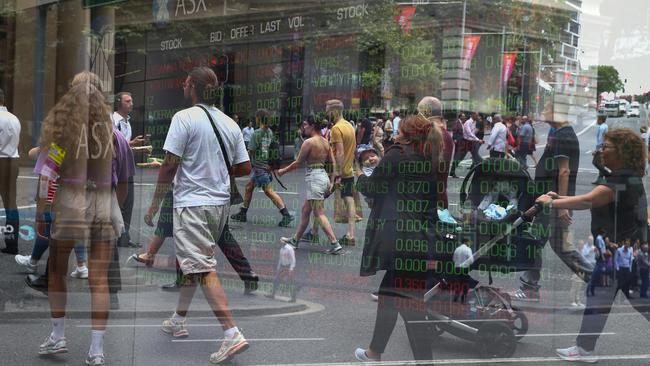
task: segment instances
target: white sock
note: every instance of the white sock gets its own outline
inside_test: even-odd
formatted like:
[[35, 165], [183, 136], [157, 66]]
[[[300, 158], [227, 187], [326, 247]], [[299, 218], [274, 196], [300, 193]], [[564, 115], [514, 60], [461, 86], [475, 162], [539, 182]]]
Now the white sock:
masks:
[[100, 355], [104, 355], [103, 348], [105, 330], [92, 330], [91, 337], [91, 343], [89, 351], [89, 355], [93, 356]]
[[234, 327], [229, 329], [228, 328], [225, 332], [224, 330], [224, 337], [227, 339], [232, 339], [239, 330], [238, 327]]
[[184, 322], [186, 319], [186, 317], [185, 316], [181, 316], [177, 313], [175, 312], [171, 318], [173, 322], [180, 323]]
[[63, 317], [59, 318], [51, 318], [53, 329], [51, 334], [51, 338], [54, 340], [58, 340], [65, 337], [65, 332], [64, 334], [65, 326], [65, 319], [66, 318]]

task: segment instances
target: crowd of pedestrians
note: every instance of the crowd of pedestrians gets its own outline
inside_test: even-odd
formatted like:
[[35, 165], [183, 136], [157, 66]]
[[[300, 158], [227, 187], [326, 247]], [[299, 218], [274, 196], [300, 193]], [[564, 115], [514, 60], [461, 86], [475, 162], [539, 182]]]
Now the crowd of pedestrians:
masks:
[[[387, 116], [365, 116], [355, 123], [346, 119], [344, 102], [335, 98], [324, 103], [324, 116], [310, 116], [301, 123], [295, 141], [295, 159], [287, 165], [278, 165], [277, 134], [272, 130], [273, 112], [261, 108], [243, 129], [208, 99], [220, 85], [214, 72], [205, 66], [190, 70], [182, 86], [187, 107], [173, 115], [163, 148], [165, 156], [144, 222], [157, 228], [146, 250], [128, 258], [151, 267], [165, 238], [173, 238], [176, 256], [178, 303], [168, 319], [163, 320], [161, 329], [175, 339], [189, 336], [187, 313], [197, 287], [201, 288], [224, 334], [220, 347], [209, 356], [212, 363], [222, 363], [250, 347], [233, 316], [217, 270], [215, 250], [218, 246], [245, 284], [246, 294], [257, 290], [259, 278], [229, 229], [228, 220], [246, 222], [254, 190], [260, 187], [281, 213], [279, 227], [288, 228], [294, 220], [282, 198], [274, 191], [271, 181], [304, 166], [305, 198], [294, 233], [279, 240], [279, 257], [270, 298], [274, 298], [284, 280], [294, 302], [300, 289], [295, 278], [296, 254], [302, 240], [317, 242], [321, 227], [328, 241], [327, 255], [339, 255], [357, 244], [356, 230], [363, 201], [370, 209], [364, 237], [360, 276], [371, 276], [385, 271], [376, 295], [378, 303], [373, 335], [368, 347], [355, 350], [358, 361], [380, 361], [400, 314], [404, 321], [415, 360], [432, 360], [431, 335], [422, 295], [429, 289], [433, 268], [406, 270], [398, 264], [407, 261], [425, 262], [435, 259], [434, 244], [407, 251], [396, 243], [435, 243], [439, 209], [448, 209], [447, 177], [456, 177], [461, 162], [470, 153], [472, 168], [483, 160], [479, 150], [484, 143], [491, 159], [515, 159], [526, 170], [529, 156], [533, 159], [537, 203], [547, 208], [536, 221], [552, 229], [545, 241], [573, 272], [570, 300], [573, 306], [586, 308], [575, 347], [557, 350], [558, 356], [571, 360], [595, 360], [595, 345], [618, 290], [640, 311], [650, 283], [645, 190], [641, 179], [645, 174], [647, 146], [636, 133], [626, 129], [608, 129], [604, 119], [599, 119], [593, 162], [600, 174], [591, 193], [575, 194], [580, 154], [578, 137], [569, 122], [553, 120], [552, 106], [547, 105], [540, 119], [551, 127], [539, 162], [534, 155], [537, 143], [533, 121], [527, 116], [484, 115], [476, 112], [460, 113], [449, 125], [439, 99], [429, 96], [422, 98], [413, 112], [394, 110]], [[6, 235], [4, 253], [10, 254], [33, 275], [27, 278], [27, 284], [48, 294], [52, 329], [37, 351], [42, 355], [68, 352], [65, 328], [68, 258], [74, 248], [78, 266], [70, 276], [89, 279], [92, 302], [92, 328], [86, 364], [98, 366], [106, 364], [103, 344], [109, 310], [120, 308], [117, 294], [121, 287], [118, 247], [140, 247], [128, 237], [134, 203], [135, 156], [149, 137], [133, 135], [130, 117], [134, 101], [130, 92], [117, 93], [113, 112], [107, 102], [101, 80], [89, 71], [76, 75], [69, 88], [45, 118], [39, 145], [29, 153], [36, 159], [34, 172], [38, 175], [36, 222], [37, 236], [30, 256], [18, 255], [17, 238]], [[20, 124], [2, 105], [4, 97], [0, 91], [0, 133], [0, 163], [2, 196], [8, 225], [19, 226], [16, 200], [17, 148]], [[541, 260], [519, 276], [521, 287], [511, 294], [516, 301], [540, 301]], [[570, 230], [574, 210], [591, 210], [593, 241], [574, 244]], [[347, 224], [344, 236], [337, 238], [324, 204], [332, 194], [340, 203], [339, 222]], [[238, 214], [229, 214], [239, 195], [234, 178], [250, 175]], [[36, 277], [36, 265], [49, 247], [46, 274]], [[395, 209], [414, 202], [419, 203], [408, 210]], [[405, 223], [419, 228], [405, 231]]]

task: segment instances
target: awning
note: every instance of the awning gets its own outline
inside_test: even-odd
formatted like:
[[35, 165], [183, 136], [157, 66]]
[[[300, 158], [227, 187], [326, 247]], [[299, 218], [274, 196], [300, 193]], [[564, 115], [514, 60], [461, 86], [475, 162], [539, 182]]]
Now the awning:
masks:
[[108, 5], [125, 1], [126, 0], [83, 0], [83, 7], [86, 8], [91, 8], [101, 6]]

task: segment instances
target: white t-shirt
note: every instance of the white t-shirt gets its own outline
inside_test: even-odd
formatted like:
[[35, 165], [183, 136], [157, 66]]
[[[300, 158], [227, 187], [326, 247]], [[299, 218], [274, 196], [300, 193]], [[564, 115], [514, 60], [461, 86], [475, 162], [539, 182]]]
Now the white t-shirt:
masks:
[[[185, 207], [208, 206], [228, 204], [230, 199], [230, 181], [224, 158], [219, 144], [206, 113], [200, 108], [195, 106], [178, 112], [173, 117], [163, 148], [164, 150], [181, 158], [181, 162], [174, 180], [174, 208]], [[232, 119], [216, 108], [206, 106], [210, 112], [225, 145], [232, 166], [245, 162], [249, 160], [241, 131], [238, 126]]]
[[20, 139], [21, 125], [17, 117], [8, 111], [6, 107], [0, 105], [0, 158], [19, 158], [18, 148]]
[[242, 130], [244, 141], [249, 142], [250, 142], [251, 139], [255, 130], [253, 127], [246, 127]]
[[489, 137], [488, 138], [488, 143], [494, 151], [501, 152], [506, 152], [507, 132], [507, 127], [501, 122], [497, 122], [492, 129]]
[[116, 129], [121, 132], [123, 136], [128, 140], [126, 141], [131, 141], [132, 135], [132, 129], [130, 123], [130, 115], [125, 118], [117, 112], [114, 112], [112, 115], [113, 123]]

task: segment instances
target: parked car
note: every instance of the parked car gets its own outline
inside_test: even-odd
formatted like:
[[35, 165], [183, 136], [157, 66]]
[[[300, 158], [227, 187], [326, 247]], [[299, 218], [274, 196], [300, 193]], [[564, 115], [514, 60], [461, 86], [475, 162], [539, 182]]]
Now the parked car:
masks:
[[627, 113], [628, 118], [629, 117], [640, 117], [640, 104], [636, 101], [631, 103]]

